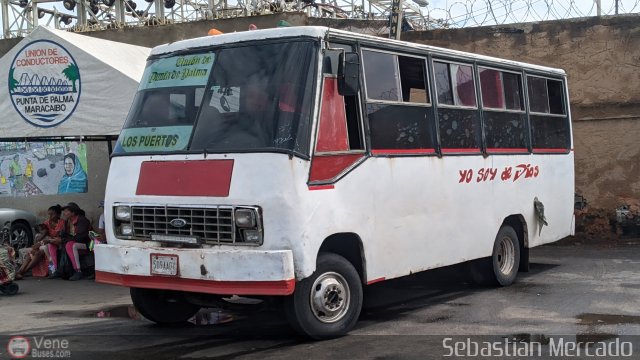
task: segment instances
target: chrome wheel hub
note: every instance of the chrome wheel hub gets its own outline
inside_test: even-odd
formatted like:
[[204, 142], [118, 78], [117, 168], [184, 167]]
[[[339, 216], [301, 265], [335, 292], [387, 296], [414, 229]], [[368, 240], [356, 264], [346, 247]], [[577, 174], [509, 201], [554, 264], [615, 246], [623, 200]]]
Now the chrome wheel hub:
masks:
[[28, 239], [26, 231], [23, 229], [17, 229], [11, 232], [11, 244], [16, 247], [19, 248], [24, 248], [28, 246], [27, 241]]
[[499, 268], [501, 273], [505, 275], [511, 273], [515, 264], [515, 249], [513, 243], [509, 237], [503, 237], [500, 241], [500, 246], [498, 254], [498, 262]]
[[334, 323], [342, 319], [349, 309], [350, 297], [350, 291], [346, 280], [340, 274], [333, 272], [328, 272], [319, 276], [312, 285], [310, 296], [310, 303], [313, 314], [318, 320], [324, 323]]

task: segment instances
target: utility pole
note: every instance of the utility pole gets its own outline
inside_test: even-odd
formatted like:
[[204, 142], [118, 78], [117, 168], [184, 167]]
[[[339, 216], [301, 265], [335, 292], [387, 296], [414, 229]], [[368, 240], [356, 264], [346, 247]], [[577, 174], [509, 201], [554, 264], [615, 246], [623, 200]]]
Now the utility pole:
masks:
[[10, 38], [10, 32], [9, 15], [8, 17], [9, 11], [8, 12], [9, 4], [9, 0], [0, 0], [0, 2], [2, 18], [1, 18], [3, 26], [3, 37], [6, 39]]
[[401, 31], [402, 23], [402, 6], [403, 0], [392, 0], [391, 16], [390, 21], [390, 27], [389, 38], [399, 40]]

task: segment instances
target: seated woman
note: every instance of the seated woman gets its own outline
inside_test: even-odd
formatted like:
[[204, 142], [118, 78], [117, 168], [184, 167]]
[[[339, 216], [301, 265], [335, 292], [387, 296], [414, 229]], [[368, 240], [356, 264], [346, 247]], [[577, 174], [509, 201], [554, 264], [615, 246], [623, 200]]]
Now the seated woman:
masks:
[[46, 255], [47, 260], [50, 265], [50, 269], [55, 266], [57, 254], [57, 249], [62, 241], [60, 240], [61, 232], [64, 226], [64, 221], [60, 218], [61, 214], [61, 205], [55, 205], [48, 208], [48, 218], [44, 223], [39, 225], [39, 233], [36, 235], [35, 240], [30, 252], [27, 255], [21, 267], [16, 275], [16, 280], [22, 279], [26, 272], [30, 270], [40, 263]]
[[[80, 253], [87, 253], [90, 240], [89, 233], [91, 226], [90, 222], [85, 216], [84, 210], [80, 209], [76, 203], [68, 203], [63, 209], [63, 216], [65, 220], [64, 230], [62, 232], [62, 242], [64, 249], [70, 260], [73, 267], [74, 274], [68, 279], [72, 281], [81, 280], [82, 274], [80, 267]], [[61, 273], [57, 272], [51, 278], [61, 277]]]
[[28, 250], [28, 252], [24, 258], [22, 264], [17, 272], [16, 271], [15, 278], [17, 280], [22, 280], [24, 276], [27, 272], [33, 268], [38, 264], [44, 259], [44, 252], [39, 249], [43, 245], [42, 240], [46, 237], [47, 231], [47, 227], [43, 224], [38, 224], [38, 232], [35, 237], [33, 246], [29, 249], [20, 250], [20, 254], [23, 251]]

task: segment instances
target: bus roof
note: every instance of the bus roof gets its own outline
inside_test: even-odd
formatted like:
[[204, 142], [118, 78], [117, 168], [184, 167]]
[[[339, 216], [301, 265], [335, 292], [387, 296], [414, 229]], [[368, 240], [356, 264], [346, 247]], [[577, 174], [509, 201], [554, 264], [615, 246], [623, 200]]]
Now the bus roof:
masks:
[[524, 68], [565, 76], [565, 70], [510, 60], [444, 48], [363, 34], [317, 26], [298, 26], [296, 27], [285, 27], [229, 33], [185, 40], [158, 46], [152, 49], [151, 56], [164, 54], [184, 50], [249, 41], [296, 37], [308, 37], [321, 39], [329, 37], [336, 39], [348, 39], [357, 40], [368, 45], [391, 46], [423, 52], [427, 51], [437, 56], [457, 57], [505, 66]]

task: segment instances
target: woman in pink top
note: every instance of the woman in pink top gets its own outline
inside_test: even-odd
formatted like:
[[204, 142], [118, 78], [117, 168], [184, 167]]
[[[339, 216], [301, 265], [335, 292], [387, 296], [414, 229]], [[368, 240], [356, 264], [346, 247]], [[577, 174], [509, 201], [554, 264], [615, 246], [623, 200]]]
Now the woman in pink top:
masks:
[[44, 255], [46, 255], [48, 262], [56, 265], [57, 253], [57, 248], [59, 247], [61, 239], [61, 232], [64, 227], [64, 222], [61, 218], [61, 214], [62, 210], [60, 205], [55, 205], [48, 208], [48, 218], [44, 223], [40, 225], [40, 232], [36, 236], [36, 241], [32, 247], [31, 251], [27, 255], [20, 269], [16, 275], [17, 280], [22, 279], [25, 273], [40, 263]]

